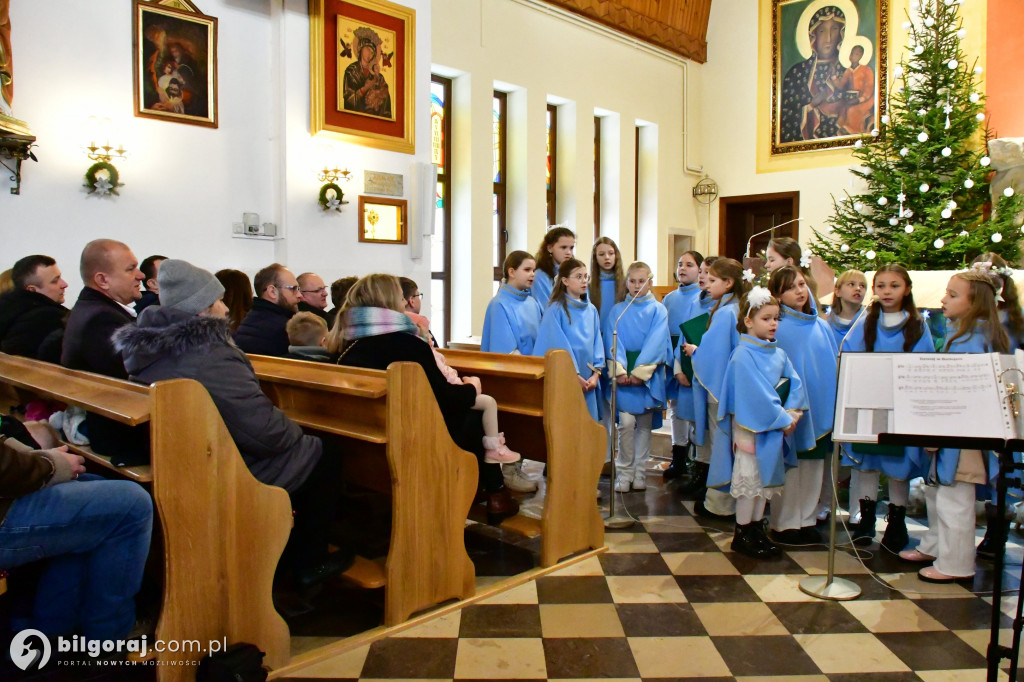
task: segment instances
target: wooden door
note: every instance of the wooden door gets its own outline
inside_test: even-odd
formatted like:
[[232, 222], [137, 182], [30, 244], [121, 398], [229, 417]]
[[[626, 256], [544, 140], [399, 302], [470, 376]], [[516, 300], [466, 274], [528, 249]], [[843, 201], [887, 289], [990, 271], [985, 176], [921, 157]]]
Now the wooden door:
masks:
[[[750, 256], [755, 257], [766, 248], [771, 235], [770, 228], [789, 222], [799, 216], [799, 192], [783, 192], [779, 193], [724, 197], [720, 198], [719, 225], [719, 255], [736, 259], [742, 262], [750, 239]], [[774, 230], [774, 237], [787, 236], [799, 240], [799, 223], [793, 222]]]

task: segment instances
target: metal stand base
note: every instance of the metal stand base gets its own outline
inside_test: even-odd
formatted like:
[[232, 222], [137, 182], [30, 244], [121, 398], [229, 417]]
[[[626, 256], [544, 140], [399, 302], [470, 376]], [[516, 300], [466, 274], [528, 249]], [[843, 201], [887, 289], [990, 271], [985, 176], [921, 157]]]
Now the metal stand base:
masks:
[[861, 593], [861, 589], [857, 584], [845, 579], [832, 577], [831, 582], [826, 574], [805, 577], [799, 584], [799, 589], [806, 594], [822, 599], [841, 601], [857, 599]]
[[635, 522], [632, 518], [618, 514], [615, 514], [604, 519], [604, 527], [610, 529], [621, 529], [633, 526]]

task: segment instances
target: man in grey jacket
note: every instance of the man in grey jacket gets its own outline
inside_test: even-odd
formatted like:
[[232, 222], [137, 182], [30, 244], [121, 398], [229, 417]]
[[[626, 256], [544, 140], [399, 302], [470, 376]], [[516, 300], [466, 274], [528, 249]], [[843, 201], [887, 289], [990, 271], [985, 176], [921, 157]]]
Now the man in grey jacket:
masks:
[[221, 299], [225, 289], [211, 273], [178, 259], [164, 260], [158, 273], [160, 304], [145, 309], [134, 326], [123, 327], [113, 336], [131, 379], [145, 384], [173, 378], [190, 378], [206, 387], [251, 474], [261, 482], [288, 490], [295, 512], [295, 523], [286, 553], [290, 558], [297, 586], [304, 589], [347, 568], [354, 556], [346, 551], [327, 555], [327, 532], [335, 514], [340, 465], [337, 455], [325, 454], [322, 439], [306, 434], [266, 397], [245, 354], [234, 344], [227, 323], [227, 309]]

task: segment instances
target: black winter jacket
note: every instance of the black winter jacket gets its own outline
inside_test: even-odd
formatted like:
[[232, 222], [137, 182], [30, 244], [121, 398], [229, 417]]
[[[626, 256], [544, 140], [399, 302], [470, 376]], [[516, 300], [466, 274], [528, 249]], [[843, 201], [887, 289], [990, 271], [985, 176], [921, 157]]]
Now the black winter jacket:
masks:
[[289, 344], [286, 329], [287, 322], [295, 312], [261, 298], [255, 297], [252, 308], [234, 333], [235, 343], [246, 353], [283, 357], [287, 357]]
[[59, 361], [59, 357], [40, 357], [40, 349], [45, 339], [52, 334], [63, 329], [65, 321], [70, 312], [67, 308], [40, 293], [22, 289], [12, 291], [0, 297], [0, 350], [9, 354], [52, 361]]

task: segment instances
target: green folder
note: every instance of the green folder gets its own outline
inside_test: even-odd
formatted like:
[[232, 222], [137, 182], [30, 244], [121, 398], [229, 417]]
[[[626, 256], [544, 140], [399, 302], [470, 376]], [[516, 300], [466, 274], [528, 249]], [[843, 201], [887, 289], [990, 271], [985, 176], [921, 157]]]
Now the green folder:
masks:
[[627, 375], [631, 375], [636, 365], [636, 362], [640, 355], [641, 351], [630, 351], [626, 350], [626, 357], [627, 365], [626, 367]]
[[784, 406], [790, 394], [791, 381], [788, 377], [784, 377], [776, 384], [775, 389], [779, 396], [782, 404]]
[[[705, 332], [706, 332], [710, 316], [707, 312], [680, 325], [680, 330], [686, 342], [696, 345], [699, 345]], [[686, 354], [681, 352], [680, 355], [680, 368], [692, 385], [693, 377], [693, 372], [692, 361]]]

